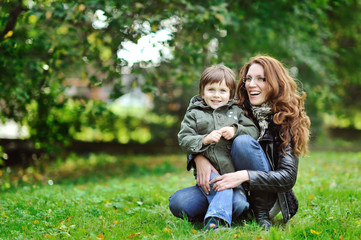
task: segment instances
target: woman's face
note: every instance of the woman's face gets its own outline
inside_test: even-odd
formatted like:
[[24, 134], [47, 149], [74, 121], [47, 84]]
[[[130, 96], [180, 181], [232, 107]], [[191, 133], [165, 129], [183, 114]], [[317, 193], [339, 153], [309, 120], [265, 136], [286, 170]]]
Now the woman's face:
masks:
[[245, 87], [251, 104], [254, 105], [260, 105], [266, 102], [267, 100], [268, 94], [270, 90], [270, 86], [266, 79], [264, 82], [265, 75], [264, 77], [264, 70], [262, 66], [259, 64], [255, 63], [250, 66], [246, 76], [244, 76], [248, 79], [245, 81]]

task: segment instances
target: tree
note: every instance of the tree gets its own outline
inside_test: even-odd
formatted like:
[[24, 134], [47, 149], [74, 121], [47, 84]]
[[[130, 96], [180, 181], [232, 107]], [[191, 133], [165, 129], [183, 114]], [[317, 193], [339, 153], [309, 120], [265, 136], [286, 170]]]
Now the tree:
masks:
[[327, 44], [335, 53], [333, 59], [333, 65], [331, 69], [335, 79], [328, 79], [332, 85], [334, 94], [337, 98], [332, 105], [328, 105], [327, 108], [332, 109], [332, 113], [345, 122], [344, 124], [333, 123], [333, 127], [344, 127], [361, 129], [360, 121], [361, 95], [360, 97], [361, 87], [361, 69], [360, 71], [361, 62], [360, 58], [361, 52], [361, 27], [359, 24], [361, 17], [359, 13], [361, 10], [361, 1], [335, 1], [331, 3], [327, 13], [328, 17], [327, 22], [329, 28], [332, 33], [332, 38], [329, 38]]
[[[0, 15], [0, 103], [2, 119], [14, 119], [20, 123], [29, 125], [32, 139], [38, 147], [51, 146], [59, 142], [70, 141], [74, 132], [78, 131], [83, 123], [75, 117], [64, 118], [62, 111], [68, 104], [63, 81], [66, 77], [75, 75], [80, 78], [90, 80], [90, 87], [96, 87], [109, 82], [114, 86], [114, 98], [124, 93], [125, 89], [121, 83], [121, 69], [129, 64], [126, 61], [118, 58], [117, 53], [125, 41], [137, 42], [140, 37], [164, 29], [171, 29], [173, 38], [166, 43], [172, 53], [172, 58], [163, 58], [160, 64], [154, 65], [144, 62], [132, 65], [131, 73], [143, 75], [146, 82], [141, 85], [143, 91], [153, 93], [156, 108], [152, 111], [156, 114], [169, 113], [178, 119], [178, 123], [168, 129], [159, 124], [149, 123], [153, 138], [165, 139], [170, 142], [175, 142], [175, 134], [191, 96], [197, 93], [197, 82], [203, 69], [213, 63], [224, 63], [236, 71], [244, 64], [249, 57], [259, 53], [269, 54], [283, 61], [302, 83], [302, 87], [308, 94], [307, 108], [312, 117], [314, 127], [321, 125], [319, 113], [331, 109], [354, 109], [349, 106], [349, 101], [334, 101], [346, 95], [349, 83], [360, 88], [359, 74], [361, 65], [352, 65], [352, 74], [345, 74], [350, 72], [350, 60], [356, 61], [360, 50], [357, 44], [360, 40], [357, 12], [352, 10], [360, 8], [359, 1], [346, 0], [333, 2], [327, 1], [287, 1], [283, 0], [267, 1], [232, 1], [218, 0], [197, 2], [186, 0], [139, 1], [91, 0], [87, 1], [53, 0], [32, 1], [20, 0], [14, 1], [2, 0]], [[100, 101], [94, 110], [88, 112], [93, 119], [103, 115], [113, 119], [117, 117], [104, 113], [105, 108]], [[86, 107], [86, 101], [78, 101], [79, 107], [70, 114], [78, 117]], [[103, 15], [103, 19], [96, 25], [96, 19]], [[340, 82], [344, 76], [350, 76], [349, 80]], [[351, 96], [358, 97], [357, 92]]]
[[[1, 58], [0, 67], [1, 77], [0, 92], [1, 117], [13, 119], [20, 123], [29, 125], [31, 130], [31, 139], [35, 141], [39, 147], [50, 147], [57, 143], [71, 139], [69, 129], [73, 126], [79, 128], [76, 123], [59, 120], [54, 113], [63, 108], [67, 101], [64, 91], [63, 81], [66, 77], [75, 73], [79, 77], [90, 80], [90, 87], [100, 86], [104, 83], [111, 82], [121, 91], [121, 75], [120, 70], [122, 64], [117, 57], [117, 51], [124, 40], [136, 41], [145, 33], [141, 23], [147, 21], [155, 32], [160, 26], [159, 12], [165, 7], [165, 3], [159, 3], [155, 9], [151, 5], [138, 3], [131, 1], [52, 1], [40, 1], [36, 2], [19, 0], [15, 2], [9, 1], [2, 1], [1, 8], [0, 26], [3, 30], [0, 45]], [[107, 19], [104, 23], [104, 27], [99, 27], [94, 24], [99, 10], [103, 11]]]

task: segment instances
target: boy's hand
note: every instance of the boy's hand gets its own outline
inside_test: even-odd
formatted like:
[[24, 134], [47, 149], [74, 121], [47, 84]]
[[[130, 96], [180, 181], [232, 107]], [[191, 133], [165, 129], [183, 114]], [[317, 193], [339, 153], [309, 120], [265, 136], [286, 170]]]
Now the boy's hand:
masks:
[[215, 130], [213, 131], [204, 137], [202, 143], [205, 145], [212, 144], [210, 143], [214, 142], [218, 143], [220, 139], [222, 136], [222, 131], [218, 130]]
[[222, 132], [222, 136], [227, 140], [229, 140], [233, 138], [235, 134], [235, 130], [234, 127], [224, 127], [218, 130]]

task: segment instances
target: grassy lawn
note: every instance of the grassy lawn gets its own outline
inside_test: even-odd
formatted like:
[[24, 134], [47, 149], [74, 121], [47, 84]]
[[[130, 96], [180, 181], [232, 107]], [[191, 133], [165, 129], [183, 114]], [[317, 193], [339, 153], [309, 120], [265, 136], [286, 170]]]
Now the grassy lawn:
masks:
[[283, 224], [280, 214], [274, 221], [274, 227], [267, 233], [251, 222], [235, 223], [231, 229], [202, 235], [202, 224], [193, 224], [173, 217], [168, 208], [168, 197], [178, 189], [195, 184], [192, 174], [185, 170], [185, 155], [144, 156], [114, 156], [102, 154], [91, 154], [87, 156], [70, 155], [65, 161], [52, 163], [45, 167], [30, 168], [24, 171], [11, 171], [4, 169], [0, 170], [2, 192], [0, 194], [0, 239], [361, 239], [361, 153], [317, 152], [311, 152], [308, 157], [301, 159], [298, 180], [294, 189], [299, 200], [300, 206], [299, 211], [289, 223]]

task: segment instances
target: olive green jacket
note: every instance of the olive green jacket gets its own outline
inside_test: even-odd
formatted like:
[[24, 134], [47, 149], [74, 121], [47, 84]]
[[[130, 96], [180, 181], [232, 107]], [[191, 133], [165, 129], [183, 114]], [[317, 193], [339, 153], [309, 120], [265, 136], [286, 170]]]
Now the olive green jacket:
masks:
[[[243, 134], [247, 134], [257, 139], [259, 135], [259, 131], [255, 124], [248, 118], [244, 114], [243, 110], [233, 100], [215, 110], [205, 104], [201, 97], [198, 95], [191, 99], [191, 101], [181, 125], [178, 135], [178, 140], [182, 150], [189, 154], [197, 154], [202, 153], [207, 158], [220, 174], [223, 174], [235, 171], [231, 157], [230, 152], [233, 140], [236, 137]], [[235, 134], [232, 140], [226, 140], [222, 137], [218, 143], [212, 143], [208, 145], [203, 145], [202, 141], [205, 136], [214, 130], [227, 126], [232, 126], [236, 129]]]

